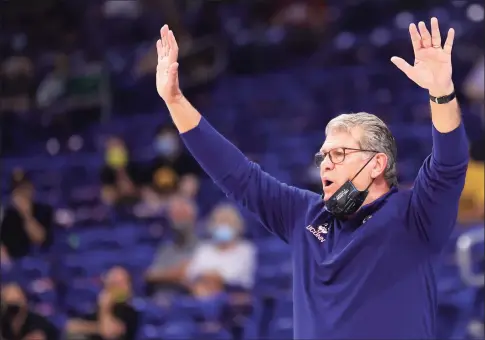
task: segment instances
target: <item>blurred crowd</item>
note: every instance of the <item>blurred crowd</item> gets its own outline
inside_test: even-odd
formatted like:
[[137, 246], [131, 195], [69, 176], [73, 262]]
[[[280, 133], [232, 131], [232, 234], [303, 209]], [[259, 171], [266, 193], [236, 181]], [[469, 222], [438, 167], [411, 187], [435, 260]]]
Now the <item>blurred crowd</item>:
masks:
[[[132, 179], [126, 157], [111, 155], [108, 150], [106, 164], [100, 173], [104, 205], [116, 209], [129, 209], [135, 218], [167, 219], [166, 226], [171, 236], [153, 247], [150, 262], [136, 264], [142, 271], [137, 273], [142, 287], [135, 293], [132, 282], [132, 273], [122, 265], [107, 265], [98, 278], [87, 275], [77, 276], [78, 281], [56, 274], [56, 266], [68, 266], [67, 260], [55, 257], [68, 255], [56, 249], [62, 242], [58, 228], [69, 228], [69, 221], [56, 214], [55, 207], [34, 200], [35, 193], [33, 184], [21, 170], [16, 170], [12, 178], [11, 204], [3, 213], [1, 229], [2, 301], [2, 314], [2, 333], [6, 339], [52, 339], [61, 338], [61, 334], [68, 339], [134, 339], [139, 334], [142, 323], [141, 311], [132, 305], [135, 294], [151, 298], [159, 307], [160, 319], [164, 313], [164, 308], [173, 303], [174, 297], [192, 297], [195, 302], [206, 302], [210, 300], [228, 301], [225, 295], [229, 290], [234, 294], [232, 298], [248, 306], [250, 299], [249, 292], [254, 286], [256, 263], [256, 250], [254, 244], [245, 239], [245, 222], [238, 209], [229, 203], [222, 202], [214, 207], [208, 216], [201, 231], [199, 211], [193, 196], [197, 190], [199, 168], [195, 167], [184, 169], [181, 176], [173, 167], [158, 160], [153, 166], [148, 165], [147, 170], [149, 180], [145, 182]], [[72, 289], [63, 285], [88, 284], [95, 279], [93, 294], [97, 298], [92, 301], [83, 301], [84, 297], [64, 291]], [[123, 143], [114, 137], [107, 142], [108, 148], [123, 148]], [[107, 244], [97, 245], [82, 239], [89, 251], [105, 248]], [[83, 252], [70, 238], [69, 243], [75, 253]], [[107, 236], [116, 240], [118, 232], [114, 227]], [[47, 272], [40, 274], [39, 261], [47, 266]], [[169, 171], [171, 175], [155, 175], [157, 171]], [[123, 248], [113, 239], [114, 247], [123, 252]], [[159, 235], [154, 235], [149, 239], [158, 243]], [[157, 182], [157, 176], [172, 179]], [[82, 305], [87, 303], [93, 306], [83, 310]], [[118, 263], [127, 263], [121, 259], [114, 259]], [[104, 262], [100, 257], [94, 261]], [[175, 134], [175, 144], [179, 143]], [[28, 304], [35, 307], [29, 310]], [[216, 331], [221, 327], [214, 325]], [[124, 150], [116, 150], [121, 154]]]
[[[1, 60], [0, 134], [2, 161], [1, 251], [2, 337], [9, 340], [218, 338], [223, 339], [292, 338], [290, 248], [264, 230], [259, 223], [222, 196], [182, 144], [154, 90], [155, 40], [162, 23], [169, 23], [180, 41], [183, 90], [228, 138], [278, 179], [321, 192], [319, 175], [309, 164], [314, 151], [323, 140], [324, 123], [333, 115], [350, 108], [372, 110], [389, 122], [398, 140], [401, 185], [409, 185], [425, 155], [430, 152], [428, 108], [420, 94], [394, 77], [387, 63], [391, 52], [408, 57], [410, 50], [406, 27], [414, 19], [434, 15], [457, 29], [455, 80], [471, 145], [471, 157], [455, 235], [436, 264], [439, 293], [439, 337], [445, 339], [483, 338], [483, 253], [484, 184], [483, 33], [480, 26], [485, 12], [480, 3], [388, 0], [357, 1], [241, 0], [221, 1], [177, 0], [78, 1], [74, 0], [19, 0], [3, 2], [0, 47], [5, 52]], [[459, 240], [469, 240], [469, 246], [462, 249]]]

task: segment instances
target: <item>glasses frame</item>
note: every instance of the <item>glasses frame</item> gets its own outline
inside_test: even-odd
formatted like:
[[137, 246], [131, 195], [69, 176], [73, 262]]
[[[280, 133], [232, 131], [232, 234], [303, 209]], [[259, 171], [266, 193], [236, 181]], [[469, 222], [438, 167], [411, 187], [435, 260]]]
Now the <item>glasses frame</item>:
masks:
[[[373, 150], [361, 149], [353, 148], [341, 147], [337, 147], [331, 149], [327, 152], [324, 153], [320, 151], [318, 152], [314, 155], [314, 160], [315, 164], [319, 169], [328, 154], [330, 161], [334, 164], [339, 164], [343, 163], [348, 153], [346, 152], [347, 150], [355, 152], [367, 152], [378, 153], [380, 152]], [[343, 157], [341, 161], [337, 162], [334, 162], [332, 158], [331, 153], [333, 150], [337, 150], [338, 149], [342, 149], [343, 153]]]

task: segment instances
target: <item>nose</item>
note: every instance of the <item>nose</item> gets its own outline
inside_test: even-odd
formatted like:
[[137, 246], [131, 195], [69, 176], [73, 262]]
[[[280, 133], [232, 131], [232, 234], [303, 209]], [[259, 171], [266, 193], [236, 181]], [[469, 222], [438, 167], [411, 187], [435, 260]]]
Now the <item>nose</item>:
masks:
[[333, 169], [335, 165], [330, 161], [330, 157], [328, 156], [326, 156], [322, 162], [320, 166], [320, 169], [323, 175], [324, 171], [325, 172]]

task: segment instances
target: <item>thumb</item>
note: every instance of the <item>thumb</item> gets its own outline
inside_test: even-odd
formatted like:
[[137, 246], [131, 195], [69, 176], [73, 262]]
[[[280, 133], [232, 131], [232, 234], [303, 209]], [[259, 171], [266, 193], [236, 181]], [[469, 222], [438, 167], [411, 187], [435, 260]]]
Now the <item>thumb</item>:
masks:
[[391, 62], [404, 73], [408, 76], [409, 76], [413, 69], [414, 68], [403, 59], [399, 57], [395, 57], [395, 56], [391, 58]]
[[175, 75], [178, 71], [179, 64], [176, 62], [172, 64], [171, 64], [169, 68], [169, 73], [173, 75]]
[[167, 85], [170, 87], [176, 86], [178, 77], [178, 68], [179, 64], [176, 62], [174, 63], [172, 63], [168, 68], [167, 74], [168, 78], [167, 81]]

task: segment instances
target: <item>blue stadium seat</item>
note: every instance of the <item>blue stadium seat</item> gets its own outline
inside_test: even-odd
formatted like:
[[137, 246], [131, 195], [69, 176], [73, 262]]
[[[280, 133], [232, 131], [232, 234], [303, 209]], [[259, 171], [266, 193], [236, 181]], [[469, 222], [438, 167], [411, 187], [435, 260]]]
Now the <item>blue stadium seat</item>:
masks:
[[136, 310], [140, 313], [141, 317], [141, 325], [147, 325], [156, 326], [155, 328], [149, 328], [155, 330], [159, 326], [160, 326], [165, 322], [167, 310], [166, 308], [163, 308], [148, 300], [139, 298], [135, 298], [133, 301], [133, 304]]
[[271, 323], [270, 329], [268, 337], [272, 339], [287, 339], [293, 337], [293, 302], [289, 299], [281, 299], [276, 302], [275, 313]]
[[95, 285], [83, 284], [76, 284], [73, 282], [73, 286], [69, 286], [64, 300], [64, 308], [77, 316], [83, 316], [88, 315], [95, 312], [97, 304], [97, 300], [99, 292], [101, 287]]
[[22, 276], [24, 276], [31, 280], [42, 278], [49, 277], [51, 268], [48, 259], [44, 257], [40, 257], [26, 256], [26, 257], [19, 259], [16, 264]]
[[161, 327], [159, 327], [149, 324], [142, 324], [138, 332], [136, 339], [139, 340], [157, 340], [162, 339], [162, 334]]
[[168, 322], [159, 328], [160, 339], [195, 339], [197, 332], [197, 326], [194, 322], [186, 321], [174, 321], [172, 322]]
[[215, 329], [209, 329], [199, 326], [198, 330], [194, 338], [196, 339], [215, 340], [233, 340], [233, 337], [231, 333], [226, 330], [222, 328], [216, 328], [220, 325], [214, 325]]

